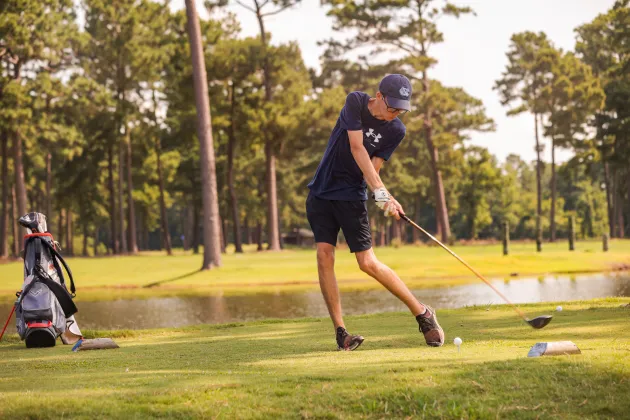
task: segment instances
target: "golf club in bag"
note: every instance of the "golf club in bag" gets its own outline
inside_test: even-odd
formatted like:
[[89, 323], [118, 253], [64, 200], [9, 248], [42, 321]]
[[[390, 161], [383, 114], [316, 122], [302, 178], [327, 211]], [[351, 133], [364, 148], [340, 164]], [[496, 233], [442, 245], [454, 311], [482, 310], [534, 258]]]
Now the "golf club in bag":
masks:
[[[56, 340], [59, 336], [64, 344], [74, 344], [81, 339], [82, 335], [74, 318], [77, 308], [73, 301], [76, 291], [71, 271], [58, 250], [58, 245], [54, 240], [52, 235], [47, 229], [46, 215], [33, 212], [22, 216], [19, 220], [19, 224], [28, 230], [24, 240], [23, 256], [24, 260], [24, 280], [22, 291], [18, 293], [18, 298], [15, 303], [17, 330], [21, 339], [25, 341], [27, 347], [52, 347], [56, 345]], [[69, 292], [61, 266], [67, 271], [70, 290]]]
[[533, 328], [540, 329], [544, 327], [550, 323], [552, 319], [552, 315], [544, 315], [531, 319], [527, 318], [523, 312], [502, 293], [480, 274], [452, 251], [438, 240], [421, 227], [415, 223], [405, 215], [400, 215], [401, 218], [418, 230], [422, 232], [457, 259], [471, 271], [480, 279], [495, 291], [506, 303], [510, 304], [513, 308], [525, 322]]

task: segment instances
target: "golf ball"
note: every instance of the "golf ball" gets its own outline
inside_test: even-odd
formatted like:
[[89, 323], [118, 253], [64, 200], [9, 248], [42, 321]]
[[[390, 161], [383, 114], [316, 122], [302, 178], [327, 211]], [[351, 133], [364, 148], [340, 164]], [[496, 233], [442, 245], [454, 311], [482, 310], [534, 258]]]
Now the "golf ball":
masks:
[[458, 337], [457, 336], [454, 340], [454, 344], [457, 346], [460, 346], [462, 343], [462, 339]]
[[556, 309], [557, 312], [562, 311], [562, 306], [557, 306]]

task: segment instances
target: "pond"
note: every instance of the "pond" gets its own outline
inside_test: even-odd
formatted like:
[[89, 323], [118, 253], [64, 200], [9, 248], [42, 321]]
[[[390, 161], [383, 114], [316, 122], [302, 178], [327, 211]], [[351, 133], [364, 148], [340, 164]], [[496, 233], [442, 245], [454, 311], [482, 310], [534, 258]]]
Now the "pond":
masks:
[[[324, 301], [319, 291], [302, 293], [287, 293], [232, 296], [181, 297], [90, 302], [78, 302], [79, 313], [75, 316], [82, 329], [138, 329], [188, 326], [186, 325], [238, 322], [271, 318], [324, 317], [328, 315]], [[630, 273], [594, 274], [570, 276], [554, 276], [492, 281], [493, 285], [515, 303], [526, 303], [585, 299], [620, 296], [630, 296]], [[502, 304], [502, 300], [486, 284], [480, 283], [444, 288], [412, 290], [421, 301], [438, 308], [454, 308], [475, 305]], [[342, 292], [341, 297], [345, 315], [353, 315], [406, 310], [405, 306], [384, 289], [380, 290]], [[10, 305], [0, 305], [0, 315], [10, 312]]]

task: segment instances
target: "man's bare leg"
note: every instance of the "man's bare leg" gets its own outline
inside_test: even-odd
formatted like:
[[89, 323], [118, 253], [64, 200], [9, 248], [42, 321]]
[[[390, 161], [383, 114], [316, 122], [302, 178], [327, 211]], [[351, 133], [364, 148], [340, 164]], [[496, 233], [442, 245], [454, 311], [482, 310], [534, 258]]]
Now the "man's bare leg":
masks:
[[317, 245], [317, 262], [320, 287], [331, 318], [335, 328], [341, 327], [345, 328], [342, 316], [341, 302], [337, 282], [334, 271], [335, 253], [335, 247], [327, 243], [319, 242]]
[[394, 271], [377, 259], [372, 248], [365, 251], [356, 252], [356, 258], [361, 270], [375, 279], [393, 294], [401, 300], [407, 306], [414, 316], [416, 316], [425, 312], [425, 306], [417, 300], [415, 296], [410, 291], [404, 282], [398, 277]]
[[333, 245], [326, 243], [317, 243], [317, 256], [320, 287], [332, 321], [334, 325], [338, 349], [350, 351], [354, 350], [360, 346], [364, 340], [363, 336], [350, 334], [346, 331], [342, 316], [341, 302], [337, 283], [334, 272], [334, 267], [335, 249]]
[[400, 278], [388, 267], [377, 259], [372, 249], [364, 251], [356, 252], [356, 258], [362, 271], [368, 274], [379, 282], [404, 303], [405, 303], [418, 322], [420, 331], [424, 336], [426, 342], [428, 346], [438, 347], [444, 345], [444, 333], [437, 320], [437, 316], [433, 310], [419, 302]]

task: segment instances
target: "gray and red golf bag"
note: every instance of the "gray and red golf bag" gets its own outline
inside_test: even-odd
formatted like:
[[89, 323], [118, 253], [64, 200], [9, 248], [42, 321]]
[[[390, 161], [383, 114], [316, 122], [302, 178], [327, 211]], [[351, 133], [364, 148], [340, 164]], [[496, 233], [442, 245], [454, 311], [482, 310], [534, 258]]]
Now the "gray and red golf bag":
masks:
[[[59, 336], [64, 344], [73, 344], [83, 337], [74, 318], [77, 308], [73, 301], [75, 294], [75, 287], [71, 271], [59, 253], [57, 244], [54, 240], [52, 235], [47, 229], [46, 216], [40, 213], [28, 213], [19, 219], [20, 225], [28, 229], [24, 239], [24, 284], [15, 305], [17, 331], [28, 347], [51, 347], [55, 345], [56, 340]], [[70, 291], [69, 293], [62, 269], [62, 264], [68, 274]]]

